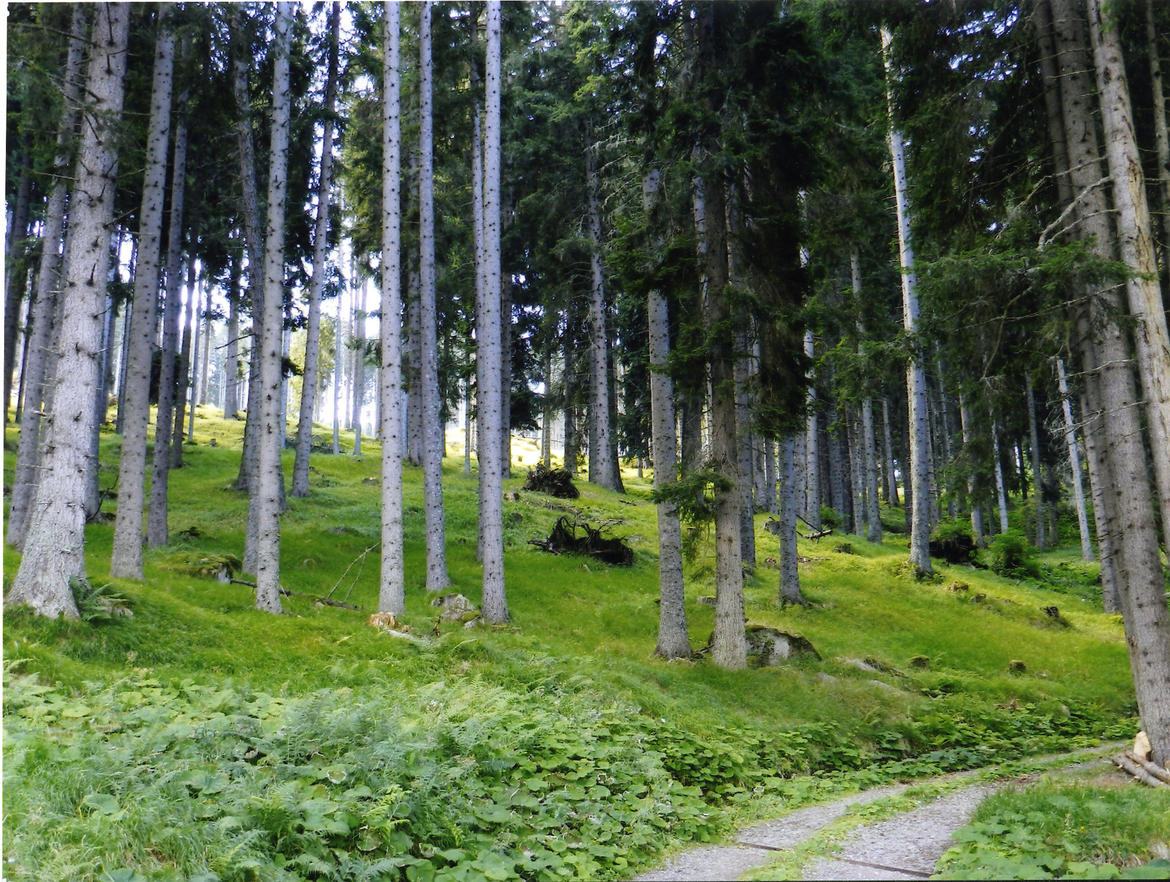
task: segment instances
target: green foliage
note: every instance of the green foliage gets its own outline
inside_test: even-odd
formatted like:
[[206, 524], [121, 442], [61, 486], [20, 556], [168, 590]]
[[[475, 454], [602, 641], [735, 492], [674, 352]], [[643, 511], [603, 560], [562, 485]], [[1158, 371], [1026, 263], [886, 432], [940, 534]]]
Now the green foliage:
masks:
[[[972, 823], [953, 834], [958, 844], [945, 853], [936, 868], [942, 877], [958, 879], [1048, 879], [1167, 878], [1170, 864], [1163, 856], [1170, 839], [1170, 801], [1164, 792], [1111, 781], [1086, 783], [1048, 782], [1026, 789], [1014, 789], [992, 796], [979, 807]], [[1151, 860], [1151, 843], [1160, 843], [1163, 857]]]
[[690, 472], [680, 476], [678, 480], [653, 491], [652, 498], [656, 504], [671, 503], [677, 506], [680, 520], [692, 526], [701, 526], [714, 520], [714, 498], [716, 493], [729, 491], [733, 486], [729, 479], [714, 470], [704, 469]]
[[836, 529], [841, 526], [843, 519], [842, 515], [833, 508], [827, 505], [821, 505], [820, 510], [821, 524], [826, 528]]
[[961, 563], [970, 563], [975, 549], [975, 540], [971, 534], [969, 522], [959, 519], [941, 521], [936, 527], [930, 538], [930, 553], [932, 557], [939, 557], [952, 564]]
[[1031, 576], [1036, 578], [1039, 574], [1032, 547], [1018, 531], [1010, 530], [1005, 533], [995, 536], [991, 541], [988, 548], [989, 566], [997, 574], [1010, 577]]
[[95, 586], [88, 579], [70, 579], [70, 584], [81, 620], [88, 623], [108, 622], [118, 618], [131, 616], [130, 601], [116, 590], [111, 584], [107, 583]]

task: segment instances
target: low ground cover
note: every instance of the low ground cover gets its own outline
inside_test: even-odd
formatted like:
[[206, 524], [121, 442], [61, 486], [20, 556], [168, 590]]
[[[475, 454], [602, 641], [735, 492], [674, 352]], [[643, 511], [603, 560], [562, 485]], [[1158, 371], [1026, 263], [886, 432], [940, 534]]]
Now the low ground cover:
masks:
[[[904, 575], [905, 538], [893, 537], [879, 547], [849, 536], [850, 553], [801, 539], [802, 579], [809, 607], [778, 607], [775, 539], [757, 518], [760, 565], [746, 584], [748, 620], [806, 637], [822, 655], [777, 667], [726, 673], [702, 661], [666, 663], [652, 657], [657, 616], [655, 516], [648, 481], [629, 474], [624, 498], [578, 482], [581, 498], [566, 501], [520, 489], [535, 454], [520, 442], [505, 501], [508, 599], [514, 621], [506, 628], [465, 630], [460, 623], [438, 623], [423, 586], [421, 474], [405, 470], [407, 616], [416, 641], [394, 639], [365, 624], [377, 600], [378, 447], [366, 441], [363, 456], [314, 456], [309, 498], [293, 499], [281, 525], [286, 617], [255, 612], [248, 587], [217, 581], [219, 563], [241, 553], [247, 498], [233, 488], [241, 424], [201, 408], [185, 466], [172, 476], [171, 546], [146, 552], [144, 583], [106, 580], [113, 523], [94, 523], [87, 534], [91, 581], [127, 598], [134, 615], [89, 624], [40, 621], [18, 609], [5, 612], [5, 859], [12, 878], [513, 878], [621, 878], [677, 843], [714, 836], [736, 822], [839, 791], [1133, 735], [1133, 700], [1120, 621], [1102, 613], [1089, 576], [1059, 555], [1048, 564], [1072, 573], [1056, 590], [966, 566], [942, 567], [938, 582], [917, 582]], [[477, 602], [475, 481], [450, 457], [444, 475], [452, 588]], [[619, 568], [531, 547], [565, 513], [610, 527], [634, 549], [634, 566]], [[688, 615], [696, 648], [712, 631], [711, 562], [701, 539], [688, 569]], [[116, 476], [117, 437], [108, 434], [102, 444], [102, 487]], [[361, 607], [362, 612], [317, 604], [322, 595]], [[20, 555], [5, 548], [5, 573], [13, 573]], [[1063, 624], [1043, 612], [1058, 605]]]

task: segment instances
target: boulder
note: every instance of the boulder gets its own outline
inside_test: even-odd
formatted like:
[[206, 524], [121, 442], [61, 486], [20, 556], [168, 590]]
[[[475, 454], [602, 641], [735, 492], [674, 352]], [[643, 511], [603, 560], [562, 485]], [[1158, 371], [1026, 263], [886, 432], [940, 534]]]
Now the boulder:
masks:
[[747, 625], [746, 630], [749, 664], [758, 667], [773, 667], [788, 659], [803, 655], [810, 655], [819, 660], [820, 655], [808, 640], [798, 635], [793, 635], [772, 627], [760, 625]]

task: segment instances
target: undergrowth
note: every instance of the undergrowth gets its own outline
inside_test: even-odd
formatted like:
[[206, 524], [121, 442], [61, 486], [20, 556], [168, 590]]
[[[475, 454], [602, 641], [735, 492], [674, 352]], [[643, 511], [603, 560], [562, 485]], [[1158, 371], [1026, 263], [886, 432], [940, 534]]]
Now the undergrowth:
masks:
[[[9, 878], [66, 879], [210, 878], [229, 879], [627, 878], [678, 843], [714, 837], [736, 823], [844, 791], [1133, 735], [1133, 700], [1120, 624], [1093, 608], [1091, 567], [1071, 567], [1066, 593], [965, 567], [940, 567], [940, 581], [920, 582], [894, 572], [908, 551], [901, 536], [876, 546], [850, 535], [851, 555], [802, 538], [801, 580], [809, 606], [778, 607], [775, 540], [757, 519], [760, 566], [744, 580], [748, 618], [810, 639], [824, 659], [731, 673], [702, 662], [667, 663], [652, 657], [657, 619], [656, 524], [649, 479], [627, 474], [624, 498], [583, 483], [571, 504], [522, 490], [522, 466], [505, 486], [507, 585], [512, 627], [471, 631], [438, 623], [423, 586], [424, 558], [421, 473], [405, 469], [406, 615], [418, 643], [399, 642], [366, 626], [378, 589], [377, 445], [366, 441], [364, 457], [315, 455], [309, 498], [293, 499], [282, 520], [281, 568], [287, 616], [256, 613], [248, 587], [219, 581], [238, 567], [247, 503], [233, 488], [241, 425], [199, 407], [194, 441], [170, 485], [172, 546], [145, 551], [145, 582], [106, 580], [113, 525], [99, 522], [87, 528], [87, 565], [93, 585], [134, 615], [94, 616], [92, 622], [45, 621], [21, 610], [5, 611], [4, 870]], [[449, 458], [444, 480], [451, 588], [478, 603], [480, 571], [475, 559], [476, 481]], [[564, 513], [608, 525], [634, 549], [634, 567], [616, 568], [531, 548]], [[687, 612], [693, 645], [700, 645], [713, 626], [710, 537], [687, 566]], [[1051, 628], [1042, 610], [1057, 602], [1069, 627]], [[102, 436], [103, 465], [115, 462], [116, 437]], [[517, 438], [513, 453], [534, 463], [536, 447]], [[363, 608], [357, 611], [316, 605], [324, 595]], [[5, 573], [14, 573], [20, 554], [5, 548]]]

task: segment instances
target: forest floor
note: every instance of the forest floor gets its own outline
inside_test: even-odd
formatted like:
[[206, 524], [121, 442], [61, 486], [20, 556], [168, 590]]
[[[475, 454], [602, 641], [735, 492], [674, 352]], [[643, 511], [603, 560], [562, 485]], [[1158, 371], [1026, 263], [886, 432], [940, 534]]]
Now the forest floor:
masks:
[[[128, 606], [133, 615], [50, 622], [13, 608], [4, 611], [3, 874], [9, 879], [406, 879], [417, 882], [493, 879], [627, 879], [688, 844], [722, 841], [736, 829], [862, 791], [1131, 738], [1138, 726], [1120, 617], [1101, 613], [1096, 566], [1079, 561], [1073, 518], [1063, 513], [1061, 546], [1034, 556], [1028, 573], [1008, 578], [981, 568], [939, 565], [934, 581], [908, 576], [902, 509], [883, 510], [888, 532], [880, 545], [844, 533], [798, 542], [807, 607], [778, 606], [777, 540], [756, 516], [757, 568], [744, 578], [748, 621], [809, 639], [819, 654], [735, 673], [705, 661], [666, 662], [652, 656], [658, 619], [656, 516], [648, 478], [627, 470], [624, 496], [577, 481], [582, 497], [568, 502], [522, 489], [538, 447], [517, 437], [504, 502], [507, 590], [512, 624], [492, 629], [440, 621], [425, 587], [421, 470], [404, 470], [407, 640], [368, 626], [378, 596], [379, 446], [368, 439], [357, 457], [347, 435], [341, 456], [314, 455], [309, 498], [291, 498], [282, 522], [283, 617], [257, 612], [248, 586], [222, 581], [241, 555], [247, 497], [233, 488], [243, 424], [200, 406], [183, 467], [171, 473], [170, 545], [146, 550], [144, 582], [107, 579], [116, 495], [87, 529], [87, 565], [93, 589]], [[1157, 860], [1170, 837], [1170, 812], [1154, 791], [1090, 781], [991, 796], [975, 816], [972, 835], [946, 866], [971, 878], [1001, 878], [1130, 872]], [[443, 474], [451, 590], [479, 604], [480, 569], [475, 559], [476, 487], [451, 436]], [[563, 515], [604, 528], [634, 549], [634, 565], [622, 568], [534, 547]], [[693, 647], [701, 648], [713, 628], [711, 539], [701, 528], [688, 539], [686, 609]], [[100, 485], [116, 483], [119, 437], [102, 431]], [[852, 809], [838, 824], [914, 797], [914, 788]], [[5, 487], [9, 485], [18, 427], [5, 432]], [[6, 587], [20, 560], [19, 551], [3, 548]], [[1014, 524], [1026, 531], [1028, 508], [1015, 499]]]

